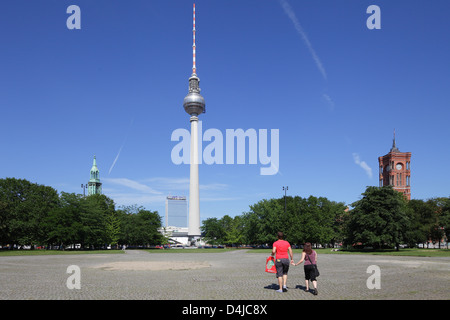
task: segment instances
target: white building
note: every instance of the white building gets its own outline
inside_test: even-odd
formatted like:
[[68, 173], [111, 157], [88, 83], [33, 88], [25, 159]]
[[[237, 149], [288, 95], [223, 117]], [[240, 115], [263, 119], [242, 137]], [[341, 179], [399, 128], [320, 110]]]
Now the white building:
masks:
[[[178, 247], [190, 246], [190, 243], [188, 235], [188, 227], [182, 227], [169, 226], [158, 229], [159, 232], [169, 239], [169, 243], [170, 243], [172, 247], [175, 247], [180, 246]], [[200, 240], [197, 244], [198, 245], [204, 245], [203, 241]]]

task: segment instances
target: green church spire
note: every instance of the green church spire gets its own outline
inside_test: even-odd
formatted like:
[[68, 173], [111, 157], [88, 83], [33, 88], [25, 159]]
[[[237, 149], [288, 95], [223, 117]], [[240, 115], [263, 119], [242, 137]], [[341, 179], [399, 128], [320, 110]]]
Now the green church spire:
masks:
[[88, 185], [88, 195], [99, 194], [101, 194], [101, 187], [102, 183], [100, 182], [99, 173], [99, 172], [96, 161], [96, 156], [94, 156], [93, 165], [90, 171], [90, 179]]

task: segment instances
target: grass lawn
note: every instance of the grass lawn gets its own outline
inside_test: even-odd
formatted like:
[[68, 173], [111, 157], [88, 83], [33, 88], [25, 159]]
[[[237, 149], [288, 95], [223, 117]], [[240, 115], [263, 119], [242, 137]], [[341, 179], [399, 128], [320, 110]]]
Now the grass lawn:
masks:
[[33, 250], [0, 250], [0, 256], [22, 256], [45, 255], [66, 255], [87, 254], [121, 254], [124, 252], [121, 250], [63, 250], [65, 251], [59, 250], [50, 250], [37, 249]]
[[[410, 248], [400, 249], [398, 252], [394, 249], [367, 250], [352, 250], [332, 251], [328, 248], [329, 249], [316, 249], [318, 254], [342, 254], [377, 255], [400, 256], [430, 257], [450, 257], [450, 250], [446, 249], [426, 249]], [[301, 249], [297, 249], [293, 251], [300, 253], [303, 251]]]
[[179, 248], [181, 249], [143, 249], [146, 251], [150, 253], [218, 253], [227, 252], [235, 250], [243, 250], [241, 249], [221, 248], [210, 248], [204, 249], [206, 248], [194, 249], [183, 249]]
[[[377, 255], [400, 256], [405, 256], [428, 257], [450, 257], [450, 249], [421, 249], [411, 248], [401, 249], [397, 252], [395, 249], [369, 250], [351, 250], [331, 251], [331, 247], [326, 249], [313, 249], [319, 254], [348, 254], [371, 255]], [[248, 252], [261, 253], [265, 253], [270, 256], [271, 250], [269, 249], [253, 249]], [[298, 257], [301, 253], [303, 249], [293, 249], [294, 256]]]
[[338, 254], [362, 254], [379, 255], [402, 256], [430, 257], [450, 257], [450, 249], [430, 249], [408, 248], [398, 250], [397, 252], [395, 249], [384, 249], [373, 251], [375, 250], [360, 250], [338, 251], [332, 252], [331, 249], [320, 249], [317, 251], [323, 253]]
[[[426, 257], [450, 257], [450, 249], [418, 249], [414, 248], [400, 249], [399, 251], [386, 249], [373, 251], [374, 250], [351, 250], [333, 251], [329, 248], [327, 249], [315, 249], [318, 254], [348, 254], [371, 255], [407, 256]], [[123, 254], [123, 250], [68, 250], [64, 251], [56, 250], [4, 250], [0, 252], [0, 256], [14, 256], [37, 255], [63, 255], [86, 254]], [[228, 248], [224, 249], [214, 248], [210, 248], [206, 249], [141, 249], [150, 253], [175, 253], [179, 254], [200, 253], [222, 253], [237, 250], [244, 250], [248, 253], [265, 253], [268, 257], [271, 253], [271, 249], [242, 249]], [[299, 257], [303, 249], [293, 249], [294, 256]]]
[[[400, 256], [434, 257], [450, 257], [450, 250], [446, 249], [417, 249], [413, 248], [401, 249], [399, 251], [388, 249], [379, 250], [375, 251], [371, 250], [351, 250], [333, 251], [329, 248], [327, 249], [314, 249], [320, 254], [359, 254]], [[235, 250], [245, 250], [249, 253], [264, 253], [269, 256], [271, 253], [271, 249], [234, 249], [236, 248], [218, 249], [211, 248], [209, 249], [158, 249], [144, 250], [151, 253], [210, 253], [227, 252]], [[301, 253], [303, 249], [293, 249], [294, 255], [298, 257]]]

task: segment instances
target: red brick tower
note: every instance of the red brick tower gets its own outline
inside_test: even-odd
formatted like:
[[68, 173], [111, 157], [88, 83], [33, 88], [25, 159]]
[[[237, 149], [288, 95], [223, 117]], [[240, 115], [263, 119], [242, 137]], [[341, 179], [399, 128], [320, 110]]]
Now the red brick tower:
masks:
[[411, 200], [410, 179], [411, 171], [410, 166], [411, 152], [400, 152], [396, 146], [395, 135], [395, 130], [394, 133], [393, 145], [389, 153], [378, 158], [379, 164], [379, 183], [380, 187], [389, 185], [393, 186], [393, 189], [404, 194], [407, 199]]

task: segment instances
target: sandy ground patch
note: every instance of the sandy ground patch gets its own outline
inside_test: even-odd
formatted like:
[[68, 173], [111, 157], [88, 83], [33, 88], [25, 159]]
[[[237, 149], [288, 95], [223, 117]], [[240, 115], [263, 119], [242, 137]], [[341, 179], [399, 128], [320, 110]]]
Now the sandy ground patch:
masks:
[[95, 266], [92, 268], [96, 268], [103, 269], [108, 271], [121, 270], [140, 270], [138, 271], [146, 270], [150, 271], [171, 270], [184, 270], [206, 268], [210, 267], [210, 264], [208, 262], [200, 261], [126, 261], [124, 262], [112, 262]]

